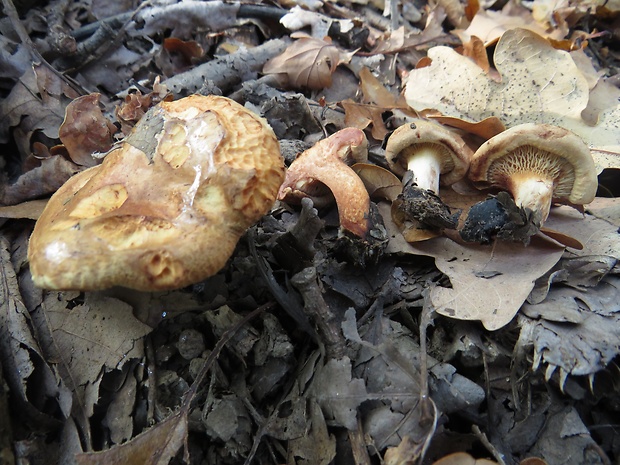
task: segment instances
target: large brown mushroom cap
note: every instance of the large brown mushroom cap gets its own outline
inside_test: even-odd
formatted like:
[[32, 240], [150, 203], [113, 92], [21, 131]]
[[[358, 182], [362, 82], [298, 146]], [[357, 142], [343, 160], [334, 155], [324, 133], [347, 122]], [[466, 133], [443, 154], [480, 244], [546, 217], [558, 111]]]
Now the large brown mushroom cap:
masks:
[[386, 161], [393, 172], [401, 176], [407, 171], [407, 159], [417, 149], [424, 146], [435, 146], [441, 159], [440, 183], [444, 185], [451, 185], [464, 177], [468, 169], [472, 151], [466, 144], [461, 137], [449, 129], [437, 123], [420, 119], [403, 125], [396, 129], [389, 138], [386, 145]]
[[222, 268], [233, 251], [240, 236], [272, 206], [284, 176], [284, 167], [276, 137], [265, 121], [232, 100], [223, 97], [194, 95], [174, 102], [160, 104], [149, 111], [119, 148], [108, 154], [101, 165], [87, 170], [72, 178], [53, 195], [36, 225], [30, 241], [28, 255], [35, 285], [50, 289], [96, 290], [118, 285], [141, 290], [162, 290], [182, 287], [209, 277]]
[[[533, 173], [551, 182], [553, 187], [552, 198], [554, 202], [580, 205], [592, 202], [595, 196], [598, 184], [594, 162], [589, 149], [583, 140], [569, 130], [560, 127], [544, 124], [527, 123], [510, 128], [487, 141], [476, 151], [470, 165], [469, 178], [481, 187], [497, 187], [513, 192], [516, 183], [529, 173]], [[543, 211], [543, 220], [547, 217]]]

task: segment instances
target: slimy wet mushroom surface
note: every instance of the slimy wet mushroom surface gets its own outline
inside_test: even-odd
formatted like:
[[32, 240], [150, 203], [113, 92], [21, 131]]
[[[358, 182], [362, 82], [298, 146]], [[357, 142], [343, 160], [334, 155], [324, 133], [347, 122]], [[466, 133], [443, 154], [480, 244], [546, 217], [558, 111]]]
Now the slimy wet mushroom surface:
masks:
[[195, 95], [173, 102], [164, 102], [151, 109], [118, 148], [108, 154], [101, 165], [88, 169], [73, 177], [53, 195], [36, 225], [30, 241], [28, 254], [33, 280], [37, 286], [49, 289], [93, 290], [119, 286], [148, 291], [178, 288], [200, 281], [214, 274], [224, 266], [242, 234], [272, 207], [284, 175], [284, 167], [276, 137], [264, 120], [230, 99], [224, 97]]

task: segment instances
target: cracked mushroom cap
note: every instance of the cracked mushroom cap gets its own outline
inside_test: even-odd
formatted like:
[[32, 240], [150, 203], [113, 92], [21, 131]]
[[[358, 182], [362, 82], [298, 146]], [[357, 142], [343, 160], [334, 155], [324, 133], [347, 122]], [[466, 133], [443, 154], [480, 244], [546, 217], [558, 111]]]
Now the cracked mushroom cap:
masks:
[[425, 146], [436, 148], [441, 155], [440, 184], [449, 185], [453, 184], [465, 176], [469, 166], [469, 162], [473, 152], [457, 134], [444, 126], [427, 120], [416, 120], [398, 127], [392, 134], [387, 141], [385, 156], [390, 169], [399, 176], [403, 176], [408, 168], [407, 158], [417, 149]]
[[[531, 172], [542, 179], [548, 179], [552, 187], [552, 201], [559, 203], [581, 205], [593, 202], [598, 184], [594, 162], [587, 144], [578, 136], [569, 130], [554, 125], [526, 123], [508, 129], [493, 137], [479, 147], [471, 161], [469, 178], [480, 187], [497, 187], [513, 193], [517, 188], [516, 184]], [[543, 219], [547, 218], [543, 211]]]
[[30, 240], [28, 255], [35, 285], [49, 289], [97, 290], [117, 285], [147, 291], [179, 288], [209, 277], [222, 268], [232, 253], [240, 236], [272, 207], [284, 175], [284, 167], [276, 137], [265, 121], [235, 102], [224, 97], [195, 95], [174, 102], [162, 103], [150, 109], [119, 147], [108, 154], [101, 165], [89, 169], [73, 177], [54, 194], [37, 222]]

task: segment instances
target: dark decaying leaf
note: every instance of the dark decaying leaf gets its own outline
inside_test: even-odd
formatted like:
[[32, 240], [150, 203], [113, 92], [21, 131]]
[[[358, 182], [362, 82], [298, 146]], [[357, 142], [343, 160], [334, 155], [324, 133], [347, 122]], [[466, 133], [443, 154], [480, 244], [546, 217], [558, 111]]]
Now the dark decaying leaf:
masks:
[[138, 464], [159, 465], [168, 465], [170, 461], [184, 445], [188, 431], [186, 412], [182, 412], [171, 415], [163, 421], [152, 427], [147, 431], [137, 436], [130, 442], [105, 451], [77, 454], [75, 458], [78, 465]]
[[525, 304], [522, 311], [531, 319], [525, 324], [533, 326], [534, 348], [535, 357], [534, 362], [536, 368], [541, 362], [562, 369], [565, 373], [577, 376], [591, 375], [606, 367], [620, 352], [620, 303], [617, 298], [620, 293], [620, 278], [613, 276], [607, 276], [595, 287], [584, 291], [559, 287], [550, 291], [545, 301], [535, 305]]

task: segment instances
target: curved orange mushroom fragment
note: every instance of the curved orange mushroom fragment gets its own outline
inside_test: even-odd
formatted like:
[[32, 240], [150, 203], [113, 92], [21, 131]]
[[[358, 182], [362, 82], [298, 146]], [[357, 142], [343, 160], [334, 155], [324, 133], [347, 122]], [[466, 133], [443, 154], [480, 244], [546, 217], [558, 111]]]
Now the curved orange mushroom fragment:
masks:
[[119, 147], [107, 155], [102, 164], [82, 172], [69, 180], [52, 197], [37, 223], [31, 238], [28, 253], [34, 283], [42, 288], [88, 290], [103, 289], [117, 285], [147, 291], [179, 288], [202, 280], [214, 274], [224, 266], [242, 233], [271, 208], [284, 175], [284, 167], [277, 139], [266, 121], [226, 97], [194, 95], [174, 102], [164, 102], [150, 109]]
[[368, 193], [363, 182], [347, 162], [362, 162], [367, 160], [367, 140], [363, 131], [355, 128], [346, 128], [318, 142], [312, 147], [299, 155], [286, 172], [285, 181], [281, 186], [278, 194], [278, 198], [285, 201], [298, 203], [303, 197], [312, 197], [311, 192], [316, 189], [317, 183], [322, 183], [330, 189], [336, 201], [341, 227], [362, 238], [366, 236], [370, 226], [369, 217], [370, 201]]

